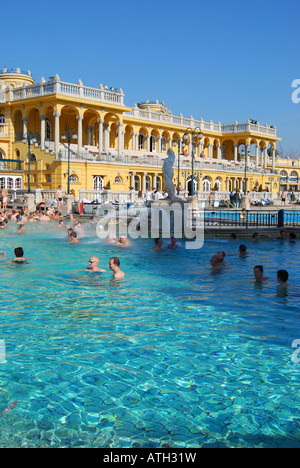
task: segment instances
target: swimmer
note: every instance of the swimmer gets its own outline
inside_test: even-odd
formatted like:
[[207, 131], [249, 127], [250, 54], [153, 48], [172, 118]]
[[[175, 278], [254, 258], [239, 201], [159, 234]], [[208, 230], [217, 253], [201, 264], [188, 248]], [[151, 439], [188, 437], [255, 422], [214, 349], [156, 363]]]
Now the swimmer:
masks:
[[296, 234], [294, 232], [290, 232], [289, 235], [289, 242], [291, 243], [295, 243], [296, 239]]
[[289, 275], [287, 271], [285, 270], [280, 270], [278, 271], [277, 272], [277, 280], [279, 284], [279, 285], [277, 288], [277, 292], [281, 292], [286, 291], [289, 285], [287, 282], [289, 277]]
[[106, 272], [106, 270], [99, 268], [98, 269], [99, 259], [97, 256], [92, 256], [89, 261], [89, 267], [85, 269], [85, 271], [96, 272]]
[[239, 255], [240, 257], [244, 257], [248, 256], [246, 245], [242, 244], [241, 246], [240, 244], [239, 251]]
[[77, 240], [77, 235], [75, 231], [72, 231], [69, 236], [70, 241], [68, 242], [70, 243], [74, 243], [78, 244], [79, 242], [78, 238]]
[[125, 277], [125, 273], [119, 268], [120, 266], [120, 261], [118, 257], [114, 257], [110, 258], [108, 266], [109, 266], [110, 270], [114, 271], [113, 272], [113, 278], [116, 279], [122, 279]]
[[279, 235], [278, 239], [282, 240], [286, 240], [287, 238], [287, 234], [285, 230], [281, 230]]
[[110, 233], [105, 239], [105, 242], [110, 243], [116, 243], [117, 241], [116, 236], [115, 238], [114, 234]]
[[152, 249], [153, 253], [155, 251], [161, 251], [163, 250], [162, 247], [163, 242], [161, 238], [156, 238], [155, 241], [155, 245]]
[[253, 233], [252, 238], [252, 240], [251, 238], [252, 242], [258, 242], [259, 238], [259, 234], [257, 233]]
[[64, 226], [64, 221], [62, 220], [60, 220], [58, 224], [59, 229], [60, 228], [63, 228]]
[[19, 248], [15, 248], [14, 252], [16, 257], [12, 259], [13, 262], [18, 263], [26, 263], [28, 260], [29, 259], [24, 257], [24, 252], [22, 247], [17, 247]]
[[259, 265], [255, 266], [253, 271], [254, 273], [255, 281], [256, 283], [260, 283], [267, 280], [268, 279], [263, 276], [264, 269], [262, 265]]
[[230, 236], [230, 240], [235, 241], [237, 240], [237, 236], [236, 233], [232, 233]]
[[173, 235], [170, 239], [170, 244], [167, 245], [166, 248], [173, 249], [181, 248], [181, 245], [177, 243], [177, 237], [176, 239]]
[[218, 253], [211, 258], [210, 262], [211, 264], [214, 269], [220, 269], [223, 264], [226, 255], [225, 252], [221, 251], [218, 252]]
[[121, 235], [119, 241], [116, 242], [117, 247], [118, 246], [125, 247], [130, 245], [130, 243], [126, 237], [125, 235]]
[[23, 234], [25, 229], [25, 228], [24, 224], [20, 224], [18, 223], [19, 226], [18, 227], [17, 234]]

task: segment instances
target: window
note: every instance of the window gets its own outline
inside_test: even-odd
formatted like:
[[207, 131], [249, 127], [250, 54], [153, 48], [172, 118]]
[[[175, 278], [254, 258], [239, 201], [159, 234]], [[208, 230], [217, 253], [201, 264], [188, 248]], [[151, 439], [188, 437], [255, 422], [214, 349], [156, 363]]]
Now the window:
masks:
[[160, 177], [157, 177], [156, 180], [156, 190], [161, 190], [161, 181]]
[[150, 190], [151, 189], [150, 182], [150, 177], [148, 176], [146, 176], [146, 181], [145, 179], [146, 185], [146, 189]]
[[100, 176], [94, 176], [93, 181], [94, 190], [103, 190], [103, 178]]
[[206, 176], [203, 180], [202, 185], [202, 191], [207, 192], [211, 191], [211, 180], [207, 177]]
[[19, 177], [15, 179], [15, 188], [17, 189], [21, 189], [22, 187], [22, 178]]
[[145, 136], [142, 132], [140, 135], [139, 133], [139, 150], [141, 150], [145, 149]]
[[155, 152], [156, 150], [156, 140], [155, 136], [151, 135], [150, 140], [150, 152]]
[[71, 174], [69, 178], [69, 182], [72, 183], [78, 183], [78, 178], [75, 174]]
[[119, 176], [116, 177], [114, 182], [117, 184], [121, 184], [122, 182], [122, 178]]
[[0, 114], [0, 124], [5, 124], [5, 118], [3, 114]]
[[1, 177], [0, 180], [0, 189], [2, 189], [6, 188], [6, 179], [5, 177]]
[[164, 136], [162, 136], [161, 141], [161, 152], [166, 152], [167, 142], [166, 137]]
[[47, 117], [45, 120], [45, 140], [51, 141], [52, 136], [52, 132], [51, 123], [49, 119]]
[[51, 176], [52, 175], [48, 174], [46, 176], [46, 183], [51, 183]]
[[30, 162], [36, 162], [36, 157], [32, 152], [30, 155]]

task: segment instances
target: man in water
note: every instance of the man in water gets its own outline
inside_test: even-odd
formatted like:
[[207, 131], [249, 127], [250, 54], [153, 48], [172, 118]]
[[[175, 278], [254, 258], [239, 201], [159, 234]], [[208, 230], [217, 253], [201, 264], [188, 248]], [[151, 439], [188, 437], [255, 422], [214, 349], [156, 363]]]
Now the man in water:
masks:
[[120, 261], [118, 257], [113, 257], [111, 258], [110, 258], [108, 266], [109, 266], [110, 270], [114, 271], [113, 272], [113, 278], [119, 280], [124, 278], [125, 277], [125, 273], [120, 269]]
[[121, 235], [119, 241], [116, 242], [116, 245], [122, 247], [126, 247], [130, 245], [130, 243], [126, 236], [125, 235]]
[[92, 256], [89, 261], [89, 267], [85, 269], [85, 271], [96, 272], [106, 272], [106, 270], [99, 268], [98, 269], [99, 259], [97, 256]]
[[161, 251], [163, 250], [162, 247], [163, 242], [161, 238], [156, 238], [155, 241], [155, 245], [152, 249], [153, 252], [157, 251]]
[[29, 259], [24, 257], [24, 252], [22, 247], [17, 247], [19, 248], [15, 248], [14, 252], [16, 257], [13, 259], [12, 260], [13, 262], [18, 263], [26, 263], [28, 260]]
[[211, 258], [210, 262], [211, 264], [214, 269], [220, 269], [223, 264], [226, 255], [225, 252], [221, 251], [218, 252], [218, 253]]
[[280, 285], [276, 288], [279, 293], [287, 290], [289, 284], [287, 283], [289, 276], [288, 272], [285, 270], [281, 270], [277, 271], [277, 280], [279, 284]]

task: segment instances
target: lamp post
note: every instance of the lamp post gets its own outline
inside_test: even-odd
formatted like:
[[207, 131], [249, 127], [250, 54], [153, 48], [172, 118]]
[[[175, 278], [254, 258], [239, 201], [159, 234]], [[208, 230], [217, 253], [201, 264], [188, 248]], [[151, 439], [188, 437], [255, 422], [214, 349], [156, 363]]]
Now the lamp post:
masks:
[[[66, 124], [66, 126], [61, 136], [62, 141], [67, 139], [68, 143], [68, 177], [67, 194], [70, 195], [70, 148], [71, 138], [74, 138], [72, 139], [77, 140], [77, 136], [76, 132], [74, 128], [69, 129], [68, 124]], [[73, 136], [72, 134], [73, 131]]]
[[[198, 137], [199, 142], [203, 137], [202, 130], [198, 127], [193, 128], [189, 127], [188, 127], [185, 132], [183, 139], [187, 141], [188, 139], [189, 141], [189, 136], [188, 132], [190, 131], [191, 132], [192, 144], [192, 176], [191, 174], [192, 179], [191, 196], [194, 196], [194, 148], [196, 144], [196, 137]], [[197, 130], [199, 130], [199, 133], [197, 133]]]
[[29, 131], [24, 136], [22, 141], [24, 144], [28, 143], [28, 191], [29, 195], [31, 193], [30, 178], [30, 147], [31, 143], [35, 144], [37, 140], [36, 139], [34, 135], [36, 135], [35, 134]]
[[185, 143], [181, 141], [181, 138], [176, 139], [178, 140], [174, 139], [173, 141], [173, 145], [174, 147], [178, 145], [178, 175], [177, 192], [178, 197], [180, 193], [179, 187], [180, 179], [180, 150], [185, 147]]

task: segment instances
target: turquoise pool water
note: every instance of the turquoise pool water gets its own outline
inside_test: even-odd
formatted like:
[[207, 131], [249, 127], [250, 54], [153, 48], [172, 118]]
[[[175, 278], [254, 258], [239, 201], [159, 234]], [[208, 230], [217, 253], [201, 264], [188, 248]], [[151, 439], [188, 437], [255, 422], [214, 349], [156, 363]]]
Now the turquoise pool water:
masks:
[[[0, 259], [1, 290], [0, 337], [6, 344], [6, 363], [0, 364], [0, 412], [16, 399], [20, 403], [0, 420], [0, 447], [173, 447], [300, 447], [300, 396], [299, 387], [300, 365], [292, 361], [292, 341], [300, 339], [299, 245], [275, 240], [258, 242], [207, 239], [202, 250], [181, 250], [152, 253], [153, 240], [135, 240], [127, 250], [101, 242], [91, 230], [79, 245], [68, 245], [65, 235], [54, 224], [26, 226], [25, 236], [16, 235], [16, 226], [11, 225], [1, 232], [0, 250], [5, 250], [11, 258], [14, 248], [22, 245], [31, 262], [26, 265], [15, 265], [4, 259]], [[88, 264], [89, 256], [99, 255], [101, 266], [106, 267], [111, 256], [119, 255], [126, 279], [119, 283], [111, 281], [111, 272], [96, 276], [82, 271]], [[280, 268], [290, 272], [290, 283], [295, 286], [283, 297], [276, 294], [276, 272]], [[224, 269], [217, 274], [211, 271], [209, 260], [219, 249], [228, 253]], [[253, 279], [253, 266], [263, 263], [268, 280], [263, 286], [255, 286]], [[239, 243], [246, 243], [249, 253], [248, 258], [237, 257]]]

